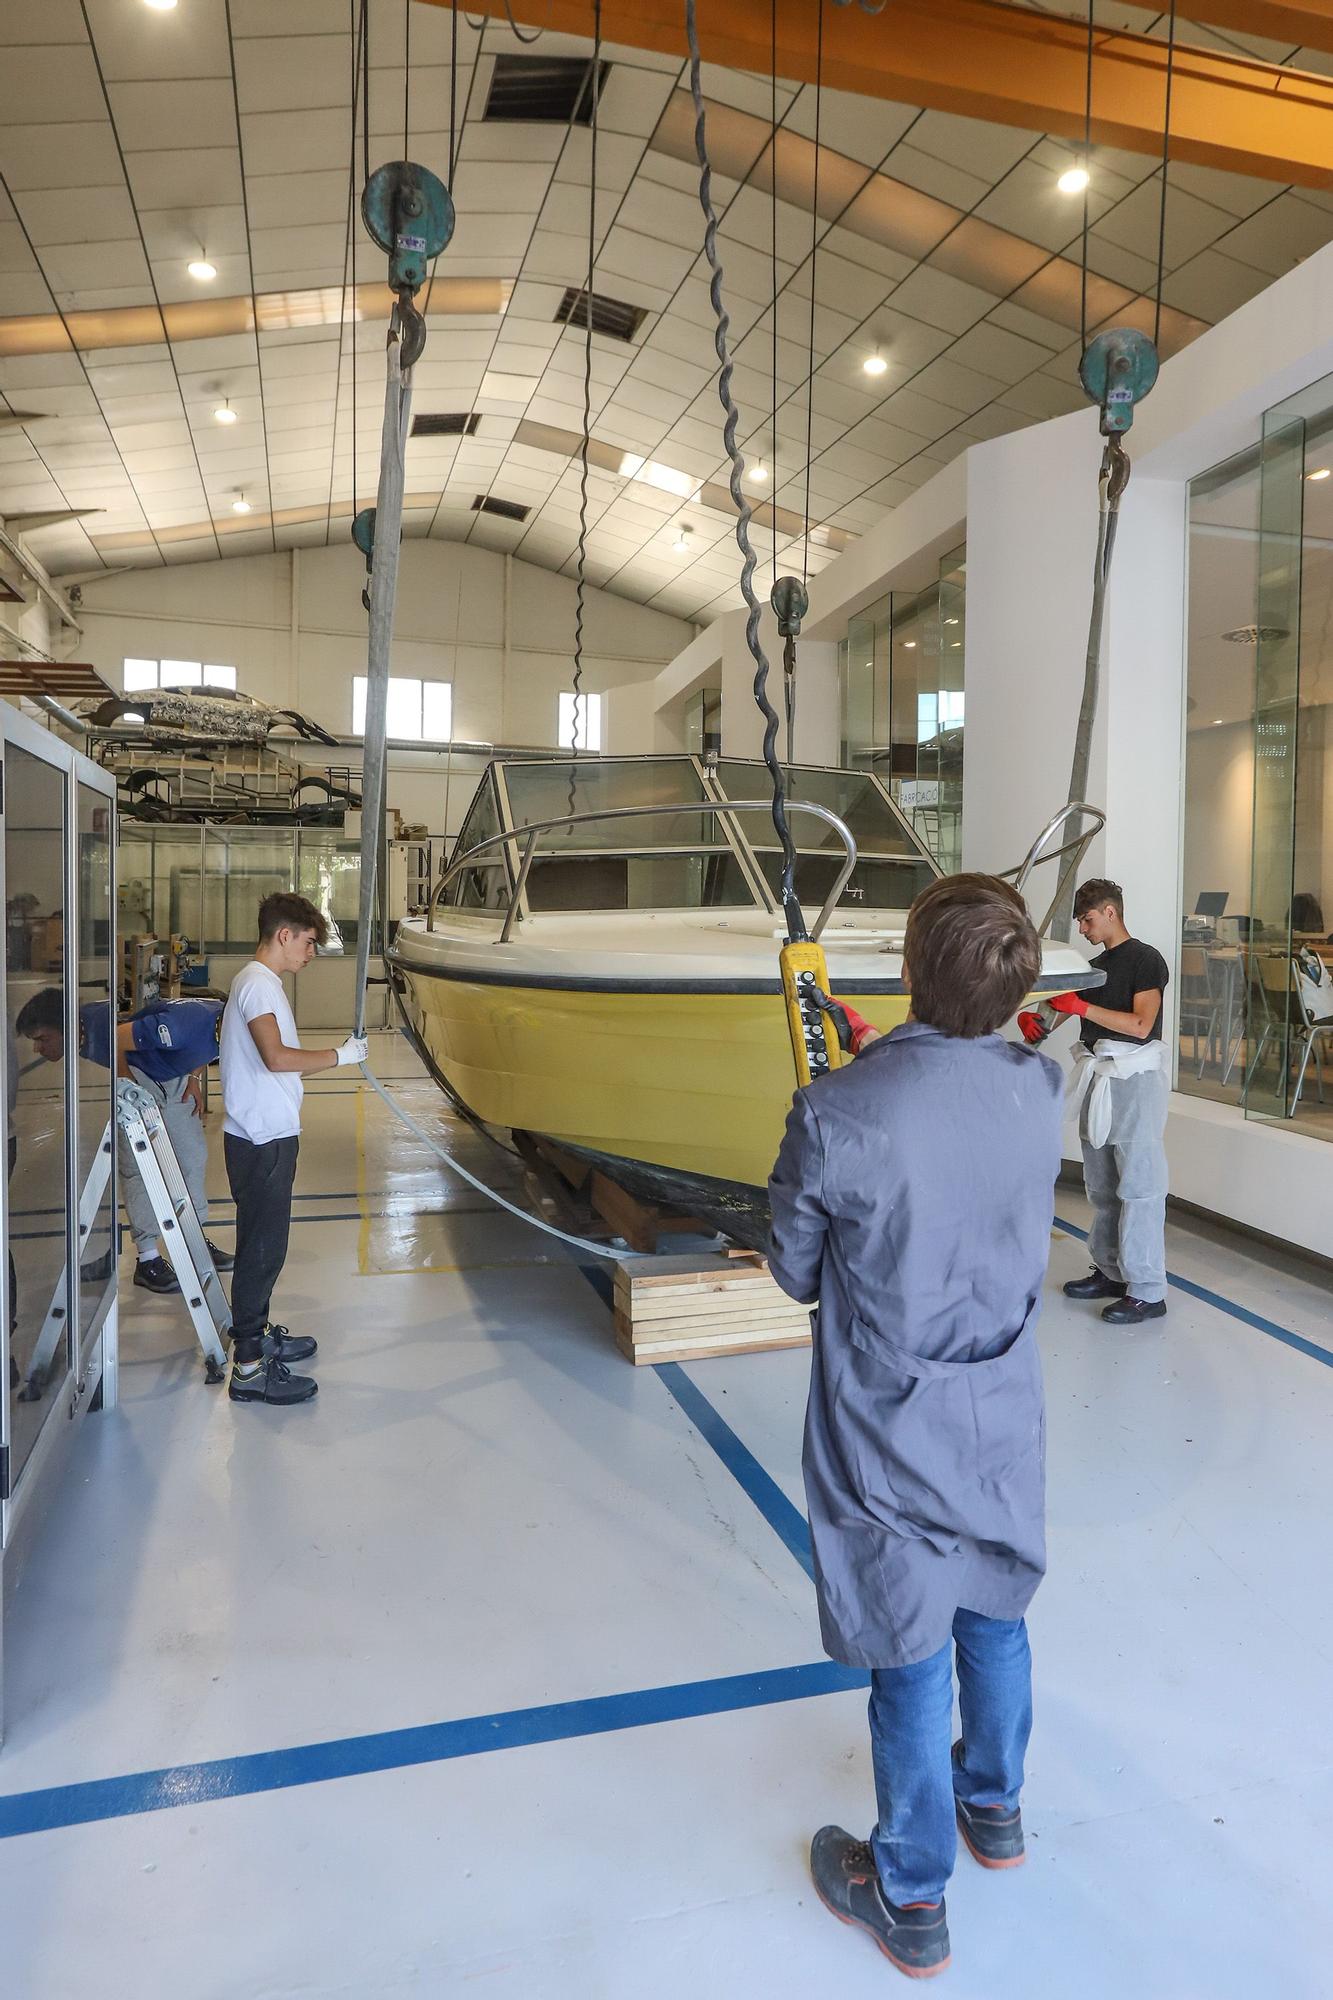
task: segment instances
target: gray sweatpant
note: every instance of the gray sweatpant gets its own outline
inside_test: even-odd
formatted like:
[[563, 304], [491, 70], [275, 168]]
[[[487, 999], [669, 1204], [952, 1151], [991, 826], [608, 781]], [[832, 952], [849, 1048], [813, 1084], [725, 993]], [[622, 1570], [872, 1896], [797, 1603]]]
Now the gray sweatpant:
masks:
[[1108, 1278], [1126, 1285], [1129, 1296], [1150, 1303], [1164, 1301], [1167, 1293], [1164, 1236], [1168, 1172], [1164, 1141], [1170, 1086], [1166, 1069], [1110, 1079], [1112, 1118], [1108, 1143], [1094, 1147], [1087, 1135], [1088, 1100], [1084, 1101], [1080, 1121], [1086, 1193], [1094, 1214], [1088, 1245], [1093, 1264]]
[[[161, 1110], [163, 1120], [201, 1226], [207, 1223], [207, 1199], [205, 1189], [207, 1145], [202, 1119], [195, 1115], [192, 1105], [181, 1100], [189, 1077], [153, 1082], [135, 1071], [132, 1079], [154, 1098]], [[118, 1131], [118, 1159], [120, 1183], [136, 1250], [141, 1260], [158, 1254], [158, 1228], [151, 1204], [135, 1164], [133, 1151], [123, 1131]]]

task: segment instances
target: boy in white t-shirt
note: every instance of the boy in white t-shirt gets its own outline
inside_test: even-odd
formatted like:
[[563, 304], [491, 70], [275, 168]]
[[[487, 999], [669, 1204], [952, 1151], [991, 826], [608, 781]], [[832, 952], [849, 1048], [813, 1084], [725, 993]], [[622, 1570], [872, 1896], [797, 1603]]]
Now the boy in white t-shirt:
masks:
[[225, 1109], [224, 1150], [237, 1227], [232, 1293], [233, 1366], [229, 1388], [230, 1399], [282, 1405], [309, 1400], [318, 1390], [314, 1377], [292, 1374], [289, 1363], [313, 1357], [318, 1346], [314, 1338], [293, 1336], [268, 1321], [270, 1299], [286, 1258], [299, 1138], [304, 1073], [365, 1061], [367, 1041], [351, 1036], [336, 1048], [302, 1050], [281, 976], [300, 972], [327, 938], [327, 920], [307, 899], [293, 893], [274, 893], [260, 903], [257, 955], [234, 979], [222, 1018], [219, 1061]]

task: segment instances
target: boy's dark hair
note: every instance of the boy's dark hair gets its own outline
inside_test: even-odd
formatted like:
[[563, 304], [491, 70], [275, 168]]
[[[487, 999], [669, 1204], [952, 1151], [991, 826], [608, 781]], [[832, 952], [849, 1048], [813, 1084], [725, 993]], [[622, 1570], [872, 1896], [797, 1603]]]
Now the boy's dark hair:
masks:
[[1076, 921], [1092, 910], [1109, 905], [1114, 907], [1118, 917], [1123, 921], [1124, 911], [1123, 891], [1120, 885], [1108, 878], [1092, 878], [1079, 886], [1075, 897], [1073, 913]]
[[61, 989], [53, 987], [43, 989], [32, 995], [19, 1012], [15, 1022], [15, 1034], [28, 1038], [41, 1029], [56, 1029], [63, 1033], [65, 1024], [64, 998]]
[[912, 1016], [950, 1036], [971, 1039], [993, 1033], [1012, 1016], [1035, 985], [1041, 970], [1041, 946], [1023, 900], [1012, 886], [995, 876], [968, 872], [936, 880], [918, 895], [908, 914], [903, 956], [911, 981]]
[[273, 892], [261, 901], [258, 914], [259, 941], [263, 943], [275, 936], [281, 928], [314, 932], [317, 946], [322, 947], [328, 939], [328, 923], [323, 914], [307, 899], [293, 892]]

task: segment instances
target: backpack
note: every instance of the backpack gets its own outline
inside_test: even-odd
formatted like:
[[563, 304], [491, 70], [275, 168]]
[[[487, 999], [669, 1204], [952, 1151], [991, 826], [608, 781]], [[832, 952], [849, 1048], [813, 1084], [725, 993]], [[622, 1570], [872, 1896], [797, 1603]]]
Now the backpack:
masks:
[[1310, 947], [1304, 947], [1293, 955], [1293, 969], [1297, 987], [1306, 1014], [1311, 1024], [1333, 1019], [1333, 973]]

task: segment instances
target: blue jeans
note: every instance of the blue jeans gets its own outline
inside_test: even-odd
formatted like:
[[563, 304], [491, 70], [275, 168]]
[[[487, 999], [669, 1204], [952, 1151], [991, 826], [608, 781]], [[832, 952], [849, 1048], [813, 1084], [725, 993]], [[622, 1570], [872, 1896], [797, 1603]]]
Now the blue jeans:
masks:
[[1017, 1808], [1023, 1780], [1024, 1758], [1032, 1727], [1031, 1660], [1025, 1621], [998, 1621], [960, 1608], [953, 1621], [964, 1750], [956, 1766], [951, 1758], [953, 1697], [950, 1645], [920, 1663], [872, 1671], [869, 1711], [878, 1814], [872, 1845], [884, 1894], [896, 1905], [938, 1902], [952, 1873], [956, 1855], [955, 1795], [969, 1805]]

